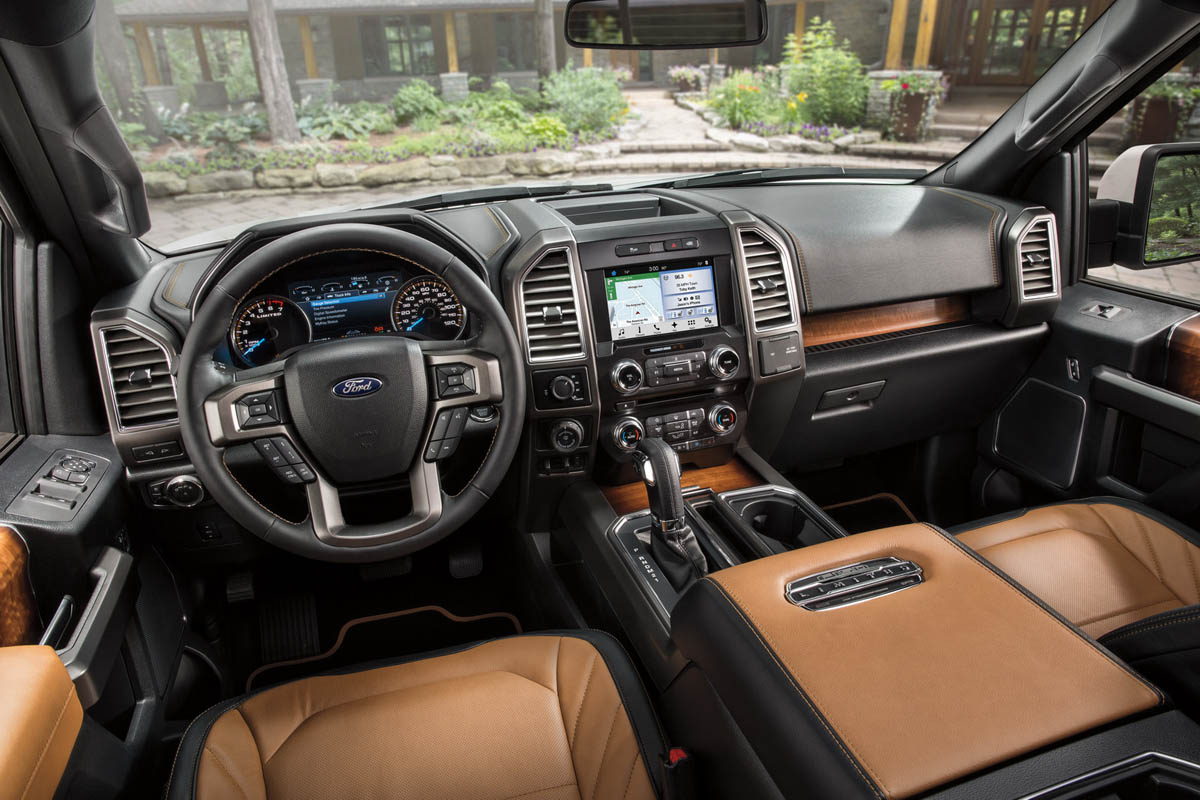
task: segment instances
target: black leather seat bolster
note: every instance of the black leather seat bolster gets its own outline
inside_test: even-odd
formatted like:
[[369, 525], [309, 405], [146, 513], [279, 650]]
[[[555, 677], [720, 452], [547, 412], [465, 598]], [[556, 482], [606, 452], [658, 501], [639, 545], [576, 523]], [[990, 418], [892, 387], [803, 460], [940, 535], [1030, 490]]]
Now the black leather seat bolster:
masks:
[[[539, 636], [572, 637], [584, 640], [596, 648], [608, 669], [629, 719], [651, 783], [658, 797], [664, 797], [662, 764], [667, 753], [666, 739], [651, 700], [633, 663], [619, 642], [607, 633], [593, 630], [556, 630], [522, 634], [526, 637]], [[221, 716], [250, 698], [274, 687], [265, 687], [250, 694], [226, 700], [207, 710], [193, 721], [185, 732], [177, 751], [166, 793], [165, 800], [191, 800], [195, 796], [197, 769], [209, 732]], [[486, 643], [476, 642], [465, 645], [403, 657], [377, 661], [319, 673], [323, 675], [345, 675], [422, 660], [464, 651]]]
[[704, 672], [783, 795], [787, 797], [881, 798], [880, 790], [867, 779], [838, 736], [750, 624], [712, 581], [699, 581], [686, 591], [672, 613], [672, 636], [682, 651]]
[[1200, 605], [1192, 605], [1158, 614], [1114, 630], [1099, 639], [1100, 643], [1165, 692], [1176, 705], [1191, 714], [1200, 713]]

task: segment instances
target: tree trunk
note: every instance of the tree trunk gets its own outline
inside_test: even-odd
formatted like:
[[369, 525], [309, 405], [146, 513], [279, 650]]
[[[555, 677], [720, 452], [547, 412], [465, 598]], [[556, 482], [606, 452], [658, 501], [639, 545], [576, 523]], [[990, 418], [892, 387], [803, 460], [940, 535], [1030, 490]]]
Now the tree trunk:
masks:
[[156, 138], [162, 138], [161, 125], [156, 115], [141, 96], [141, 92], [134, 85], [125, 36], [114, 7], [114, 0], [97, 0], [95, 9], [96, 25], [96, 39], [101, 61], [113, 87], [120, 116], [127, 120], [141, 120], [148, 134]]
[[261, 92], [266, 110], [272, 140], [277, 142], [298, 140], [300, 136], [272, 0], [248, 0], [250, 36], [253, 42]]
[[544, 79], [557, 70], [557, 55], [556, 48], [557, 40], [553, 7], [553, 0], [535, 0], [535, 36], [539, 77]]

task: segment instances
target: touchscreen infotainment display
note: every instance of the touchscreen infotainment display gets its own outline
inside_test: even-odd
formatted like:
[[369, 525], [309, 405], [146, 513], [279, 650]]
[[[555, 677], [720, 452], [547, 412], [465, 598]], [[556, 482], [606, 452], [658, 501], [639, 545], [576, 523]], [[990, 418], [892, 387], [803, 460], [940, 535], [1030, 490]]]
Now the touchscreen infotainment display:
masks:
[[612, 339], [616, 341], [686, 332], [717, 327], [719, 323], [713, 263], [711, 259], [703, 259], [690, 263], [648, 267], [644, 266], [605, 270], [604, 284]]

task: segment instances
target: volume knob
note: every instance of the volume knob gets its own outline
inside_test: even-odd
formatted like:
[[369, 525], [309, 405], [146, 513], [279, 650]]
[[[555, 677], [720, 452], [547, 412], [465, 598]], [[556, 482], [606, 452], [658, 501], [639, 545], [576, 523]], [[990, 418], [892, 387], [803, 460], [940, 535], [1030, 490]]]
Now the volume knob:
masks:
[[615, 390], [622, 394], [630, 394], [638, 390], [642, 386], [644, 379], [643, 369], [638, 362], [625, 358], [614, 366], [611, 375], [611, 382]]

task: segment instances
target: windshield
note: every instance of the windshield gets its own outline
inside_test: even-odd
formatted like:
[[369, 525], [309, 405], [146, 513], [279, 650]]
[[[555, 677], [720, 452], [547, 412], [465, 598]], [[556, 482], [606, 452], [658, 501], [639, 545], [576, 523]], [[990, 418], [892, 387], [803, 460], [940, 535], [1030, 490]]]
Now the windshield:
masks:
[[768, 4], [768, 38], [758, 46], [709, 50], [629, 51], [583, 50], [566, 45], [561, 27], [565, 2], [468, 0], [276, 0], [273, 12], [238, 0], [99, 0], [112, 11], [111, 35], [98, 36], [97, 67], [103, 91], [143, 172], [151, 206], [150, 245], [168, 252], [226, 239], [255, 221], [378, 204], [480, 186], [558, 183], [622, 183], [735, 169], [824, 166], [929, 170], [953, 156], [989, 126], [1103, 11], [1109, 0], [848, 0]]

